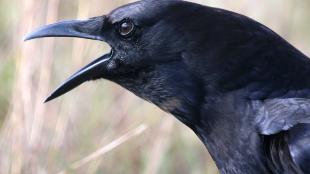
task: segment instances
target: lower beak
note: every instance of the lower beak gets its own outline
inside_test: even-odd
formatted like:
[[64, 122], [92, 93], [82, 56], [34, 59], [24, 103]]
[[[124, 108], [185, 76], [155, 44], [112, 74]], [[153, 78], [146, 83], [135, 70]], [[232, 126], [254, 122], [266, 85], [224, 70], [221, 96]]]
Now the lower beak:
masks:
[[[104, 41], [102, 34], [104, 28], [104, 24], [105, 18], [103, 17], [95, 17], [97, 18], [92, 18], [88, 20], [81, 20], [65, 21], [49, 25], [38, 30], [30, 34], [25, 37], [25, 41], [39, 38], [48, 37], [73, 37]], [[108, 64], [108, 60], [113, 56], [113, 52], [102, 56], [92, 62], [81, 69], [70, 77], [48, 97], [45, 101], [46, 102], [50, 101], [66, 93], [87, 81], [97, 79], [105, 71]]]

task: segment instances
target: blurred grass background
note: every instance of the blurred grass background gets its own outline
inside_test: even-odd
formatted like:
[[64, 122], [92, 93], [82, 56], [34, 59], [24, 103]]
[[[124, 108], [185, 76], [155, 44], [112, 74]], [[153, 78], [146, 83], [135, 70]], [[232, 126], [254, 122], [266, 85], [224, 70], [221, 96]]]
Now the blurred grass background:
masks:
[[[80, 87], [60, 98], [48, 104], [41, 103], [49, 93], [71, 74], [93, 59], [109, 51], [109, 46], [98, 42], [76, 39], [45, 39], [24, 43], [23, 36], [38, 27], [50, 23], [66, 19], [87, 18], [104, 14], [115, 8], [128, 2], [124, 0], [24, 0], [0, 0], [0, 139], [0, 174], [69, 173], [150, 174], [160, 173], [165, 174], [175, 173], [182, 174], [216, 174], [217, 170], [203, 145], [191, 131], [171, 116], [164, 113], [154, 106], [138, 98], [116, 85], [106, 81], [90, 82]], [[247, 15], [267, 25], [289, 41], [306, 54], [310, 56], [310, 0], [275, 0], [271, 1], [247, 0], [192, 0], [195, 2], [227, 9]]]

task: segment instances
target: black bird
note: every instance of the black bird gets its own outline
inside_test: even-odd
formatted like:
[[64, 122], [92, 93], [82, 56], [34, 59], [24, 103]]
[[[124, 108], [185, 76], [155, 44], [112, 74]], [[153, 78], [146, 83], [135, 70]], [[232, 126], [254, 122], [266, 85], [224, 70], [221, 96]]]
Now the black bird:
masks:
[[310, 60], [303, 54], [278, 35], [263, 25], [245, 16], [221, 9], [208, 7], [193, 3], [179, 0], [143, 0], [115, 9], [109, 14], [84, 20], [65, 21], [44, 27], [27, 36], [25, 40], [46, 37], [76, 37], [97, 40], [106, 42], [112, 47], [111, 52], [97, 59], [73, 75], [45, 101], [49, 101], [71, 90], [86, 81], [101, 79], [106, 79], [115, 82], [140, 97], [155, 104], [165, 111], [170, 113], [194, 131], [206, 146], [222, 174], [310, 174]]

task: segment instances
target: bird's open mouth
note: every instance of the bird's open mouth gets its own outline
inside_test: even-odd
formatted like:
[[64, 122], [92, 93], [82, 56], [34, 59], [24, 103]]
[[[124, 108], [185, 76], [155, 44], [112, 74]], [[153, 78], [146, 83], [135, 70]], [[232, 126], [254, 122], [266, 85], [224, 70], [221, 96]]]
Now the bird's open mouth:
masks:
[[[65, 21], [49, 25], [39, 29], [36, 31], [30, 34], [25, 37], [25, 41], [39, 38], [48, 37], [75, 37], [95, 40], [104, 41], [104, 39], [102, 35], [102, 31], [104, 26], [104, 16], [93, 18], [87, 20], [79, 20]], [[109, 60], [113, 57], [113, 48], [110, 53], [104, 55], [98, 58], [81, 69], [71, 76], [46, 99], [45, 102], [52, 100], [68, 92], [74, 88], [80, 85], [86, 81], [97, 79], [107, 68]]]

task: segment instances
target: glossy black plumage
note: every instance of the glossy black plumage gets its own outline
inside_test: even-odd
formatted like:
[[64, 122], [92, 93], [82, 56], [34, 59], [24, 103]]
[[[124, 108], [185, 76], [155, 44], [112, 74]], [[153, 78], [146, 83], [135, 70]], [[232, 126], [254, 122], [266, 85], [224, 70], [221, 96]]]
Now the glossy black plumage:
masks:
[[[84, 68], [74, 75], [54, 92], [48, 100], [53, 99], [65, 93], [86, 81], [103, 78], [117, 83], [144, 99], [155, 104], [167, 112], [171, 113], [194, 131], [206, 146], [222, 174], [305, 174], [310, 173], [310, 118], [310, 60], [303, 54], [278, 35], [263, 25], [247, 17], [225, 10], [203, 6], [198, 4], [176, 0], [144, 0], [124, 6], [114, 10], [110, 14], [84, 21], [63, 22], [45, 27], [28, 36], [26, 40], [43, 37], [79, 37], [104, 41], [111, 45], [112, 49], [111, 53], [103, 56]], [[134, 30], [125, 37], [119, 34], [121, 24], [129, 20], [135, 24]]]

